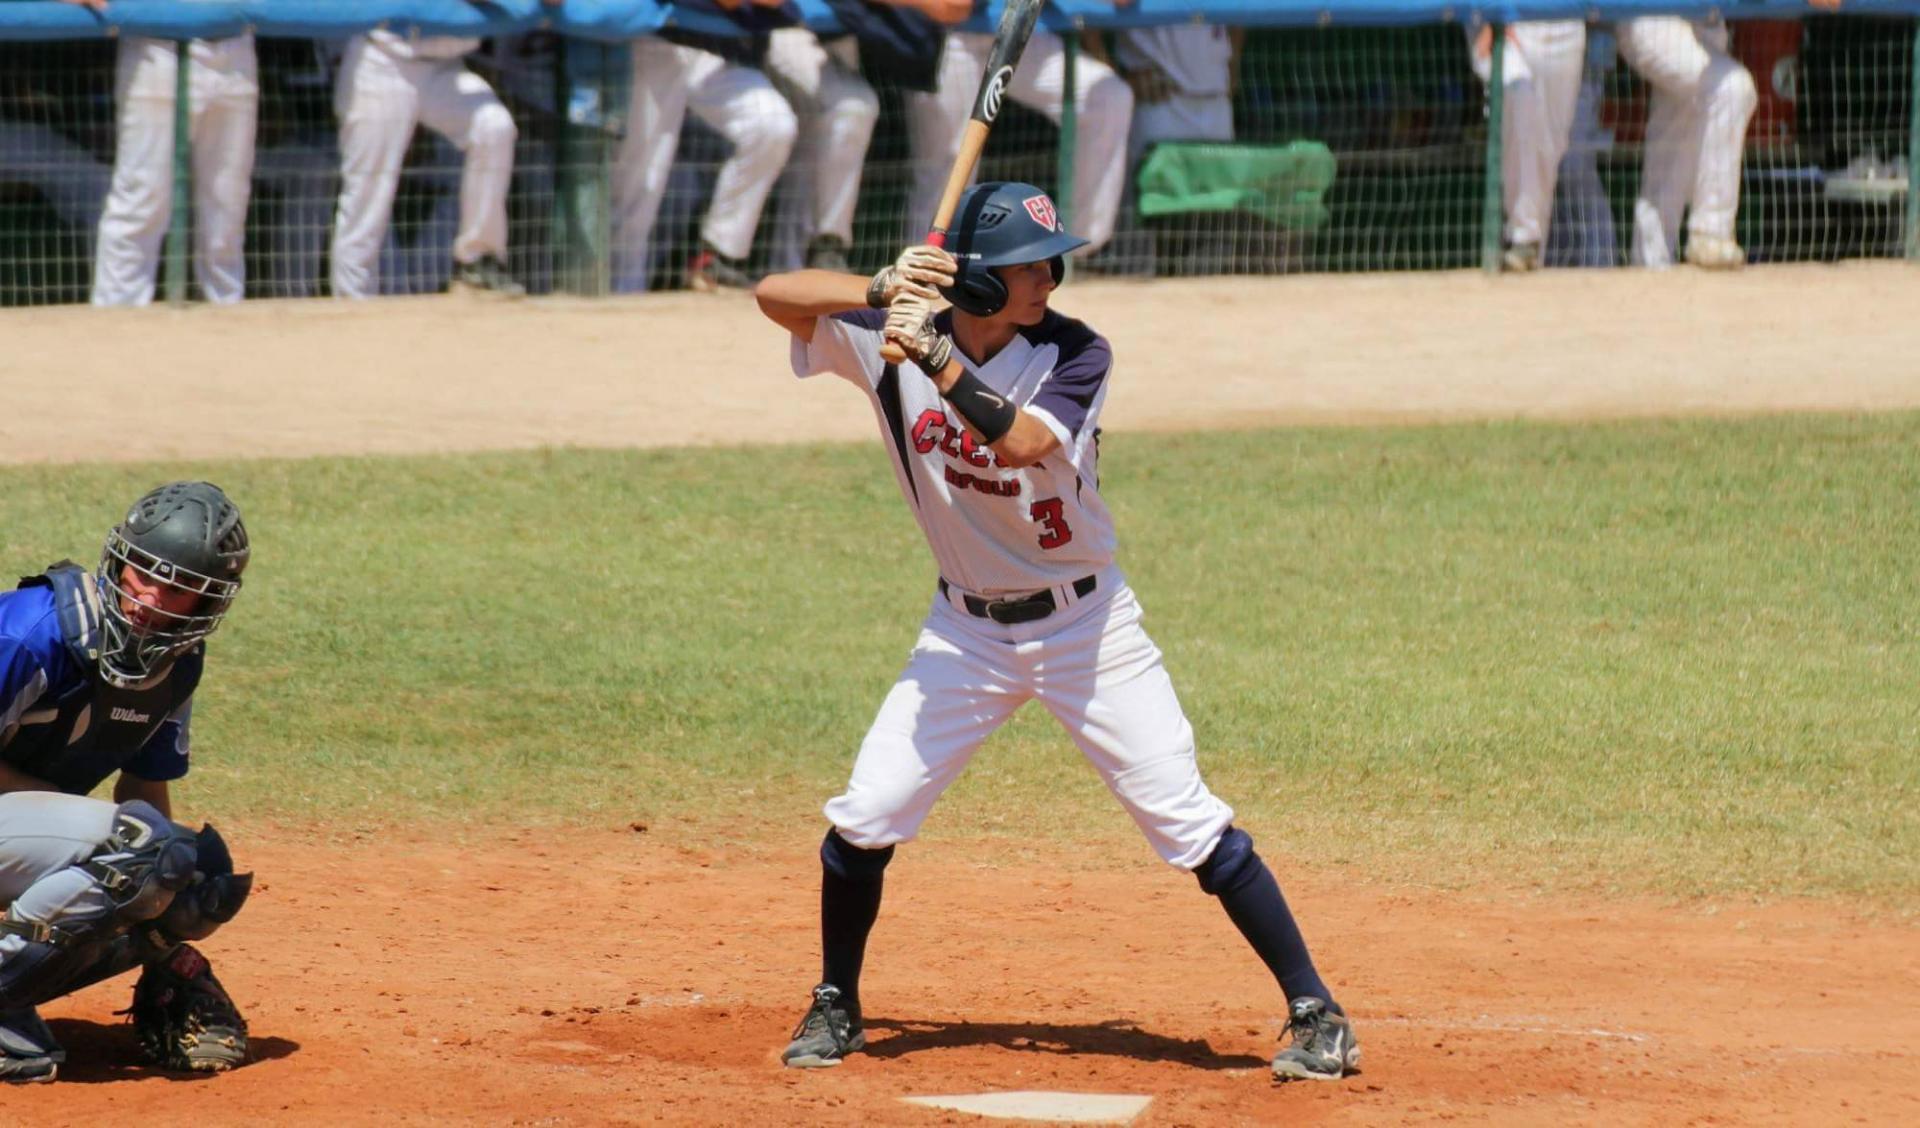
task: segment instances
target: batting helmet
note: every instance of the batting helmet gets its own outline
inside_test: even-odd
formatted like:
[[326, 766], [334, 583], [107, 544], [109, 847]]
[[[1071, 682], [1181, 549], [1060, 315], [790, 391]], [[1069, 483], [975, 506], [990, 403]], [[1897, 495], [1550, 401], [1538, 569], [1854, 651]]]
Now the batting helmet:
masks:
[[[116, 685], [132, 685], [144, 680], [217, 628], [240, 587], [240, 577], [250, 557], [248, 536], [236, 506], [217, 486], [204, 482], [176, 482], [159, 487], [140, 498], [107, 537], [97, 574], [102, 591], [103, 642], [100, 660], [102, 676]], [[129, 568], [146, 586], [178, 589], [200, 596], [189, 609], [177, 613], [146, 606], [136, 625], [121, 603], [138, 601], [124, 586]]]
[[1065, 277], [1064, 255], [1088, 243], [1066, 231], [1049, 196], [1039, 187], [1019, 182], [985, 182], [968, 189], [957, 205], [948, 249], [958, 263], [954, 285], [941, 288], [941, 294], [957, 308], [975, 316], [988, 317], [1004, 308], [1009, 296], [1005, 284], [990, 268], [1049, 261], [1056, 285]]

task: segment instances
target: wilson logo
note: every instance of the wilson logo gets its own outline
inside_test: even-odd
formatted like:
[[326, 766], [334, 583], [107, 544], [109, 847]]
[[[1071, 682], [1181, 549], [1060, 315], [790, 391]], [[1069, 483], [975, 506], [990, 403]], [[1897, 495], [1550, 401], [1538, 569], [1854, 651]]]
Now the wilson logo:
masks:
[[150, 714], [123, 707], [116, 707], [111, 710], [110, 720], [114, 722], [145, 723], [150, 720]]
[[1005, 90], [1015, 72], [1013, 66], [1003, 66], [986, 85], [981, 94], [981, 116], [983, 121], [989, 124], [995, 121], [1000, 111]]

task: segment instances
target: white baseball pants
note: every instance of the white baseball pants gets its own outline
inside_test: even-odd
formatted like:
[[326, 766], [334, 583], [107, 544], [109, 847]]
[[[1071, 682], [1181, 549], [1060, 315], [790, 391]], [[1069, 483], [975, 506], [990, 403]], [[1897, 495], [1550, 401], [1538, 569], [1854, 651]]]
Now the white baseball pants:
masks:
[[1738, 208], [1742, 160], [1747, 124], [1758, 102], [1754, 82], [1745, 67], [1727, 53], [1728, 33], [1725, 24], [1659, 15], [1622, 21], [1617, 28], [1620, 54], [1653, 88], [1645, 142], [1641, 187], [1636, 200], [1631, 260], [1638, 266], [1670, 267], [1678, 244], [1682, 214], [1691, 205], [1687, 228], [1692, 234], [1731, 240]]
[[[114, 171], [99, 225], [91, 300], [94, 306], [140, 306], [152, 302], [161, 246], [171, 221], [177, 57], [173, 41], [127, 36], [119, 45], [116, 66], [116, 151]], [[257, 65], [251, 34], [218, 41], [194, 41], [189, 50], [189, 120], [194, 221], [194, 271], [206, 300], [219, 304], [238, 302], [244, 296], [244, 229], [250, 192], [258, 98]]]
[[443, 135], [465, 155], [460, 194], [460, 220], [453, 246], [454, 259], [465, 264], [490, 255], [504, 258], [507, 248], [507, 196], [511, 185], [517, 130], [510, 114], [486, 82], [456, 58], [396, 58], [362, 35], [348, 43], [335, 90], [335, 110], [340, 122], [342, 188], [334, 225], [331, 275], [335, 297], [366, 298], [378, 294], [378, 263], [406, 153], [418, 122]]
[[732, 153], [720, 168], [700, 237], [728, 258], [746, 258], [764, 205], [794, 146], [798, 128], [795, 113], [760, 70], [730, 62], [714, 54], [648, 36], [632, 42], [632, 82], [626, 132], [612, 171], [613, 221], [612, 283], [618, 292], [644, 291], [650, 262], [650, 235], [665, 193], [685, 116], [688, 110], [732, 144]]
[[[1585, 24], [1577, 20], [1517, 22], [1507, 27], [1502, 68], [1503, 91], [1502, 168], [1507, 243], [1544, 245], [1552, 212], [1558, 170], [1569, 143], [1585, 57]], [[1471, 64], [1484, 83], [1491, 79], [1491, 56], [1475, 54]]]
[[789, 174], [788, 203], [808, 216], [808, 237], [831, 234], [850, 244], [862, 170], [879, 111], [878, 96], [858, 72], [856, 41], [846, 37], [828, 47], [812, 32], [800, 27], [772, 31], [765, 67], [768, 76], [790, 104], [798, 120], [798, 133]]
[[[1133, 114], [1133, 93], [1111, 68], [1082, 52], [1076, 60], [1077, 141], [1070, 231], [1090, 241], [1085, 253], [1096, 251], [1111, 238], [1126, 177], [1127, 134]], [[912, 92], [907, 99], [914, 178], [909, 214], [910, 240], [920, 241], [931, 221], [955, 157], [994, 40], [991, 34], [950, 31], [946, 38], [935, 94]], [[1007, 90], [1008, 97], [1059, 122], [1065, 93], [1065, 48], [1057, 35], [1036, 30]]]
[[1038, 700], [1061, 724], [1164, 861], [1189, 871], [1208, 859], [1234, 812], [1206, 788], [1197, 766], [1193, 733], [1162, 663], [1161, 654], [1141, 626], [1141, 608], [1117, 569], [1109, 568], [1094, 593], [1035, 623], [1004, 625], [970, 615], [946, 597], [937, 595], [904, 671], [889, 693], [862, 744], [846, 790], [825, 805], [825, 815], [851, 845], [872, 850], [912, 839], [942, 792], [957, 778], [981, 743], [1028, 700]]

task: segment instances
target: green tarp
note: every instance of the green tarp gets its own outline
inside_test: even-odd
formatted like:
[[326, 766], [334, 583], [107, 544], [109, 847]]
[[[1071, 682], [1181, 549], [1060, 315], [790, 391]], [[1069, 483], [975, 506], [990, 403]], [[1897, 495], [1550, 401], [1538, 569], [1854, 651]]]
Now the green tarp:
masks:
[[1144, 218], [1196, 213], [1248, 212], [1281, 227], [1306, 231], [1316, 230], [1326, 223], [1329, 214], [1322, 200], [1335, 175], [1335, 159], [1327, 146], [1319, 142], [1297, 141], [1284, 145], [1201, 142], [1160, 142], [1138, 171], [1139, 214]]

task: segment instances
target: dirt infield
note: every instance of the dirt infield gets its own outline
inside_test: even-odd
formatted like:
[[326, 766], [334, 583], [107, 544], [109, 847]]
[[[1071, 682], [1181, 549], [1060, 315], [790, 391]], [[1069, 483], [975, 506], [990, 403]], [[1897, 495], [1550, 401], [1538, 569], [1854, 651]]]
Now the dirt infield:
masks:
[[1369, 885], [1365, 874], [1293, 867], [1277, 838], [1275, 856], [1325, 965], [1358, 1016], [1365, 1071], [1341, 1084], [1271, 1084], [1264, 1069], [1278, 1032], [1278, 994], [1213, 901], [1135, 842], [1104, 844], [1118, 859], [1059, 870], [1018, 850], [929, 842], [903, 853], [889, 873], [889, 904], [874, 935], [867, 986], [872, 1051], [833, 1071], [786, 1072], [776, 1059], [817, 972], [815, 828], [791, 828], [749, 847], [706, 848], [696, 827], [588, 829], [499, 840], [330, 834], [253, 827], [235, 835], [266, 879], [256, 903], [208, 947], [253, 1024], [259, 1060], [216, 1080], [168, 1080], [131, 1068], [131, 1030], [109, 1013], [126, 1002], [125, 983], [91, 989], [44, 1010], [74, 1056], [60, 1083], [4, 1093], [10, 1123], [91, 1125], [136, 1106], [155, 1122], [196, 1125], [462, 1123], [956, 1124], [971, 1118], [908, 1107], [899, 1096], [1014, 1089], [1122, 1092], [1154, 1098], [1138, 1125], [1425, 1122], [1898, 1124], [1920, 1122], [1916, 944], [1911, 926], [1863, 921], [1827, 904], [1668, 904], [1541, 895], [1494, 887], [1461, 894]]
[[[1360, 1029], [1366, 1071], [1341, 1084], [1274, 1086], [1267, 1078], [1282, 1002], [1215, 903], [1132, 841], [1090, 841], [1069, 858], [935, 840], [903, 852], [893, 868], [866, 984], [872, 1051], [831, 1072], [789, 1073], [776, 1059], [817, 972], [817, 825], [774, 827], [743, 843], [713, 844], [737, 826], [598, 827], [493, 837], [456, 828], [375, 831], [240, 823], [225, 829], [262, 881], [256, 903], [206, 947], [253, 1024], [256, 1061], [222, 1078], [168, 1079], [134, 1065], [124, 980], [44, 1008], [73, 1057], [58, 1083], [0, 1092], [6, 1123], [95, 1125], [116, 1114], [167, 1124], [974, 1124], [972, 1118], [901, 1105], [900, 1096], [1019, 1088], [1151, 1095], [1143, 1126], [1317, 1122], [1920, 1124], [1920, 936], [1912, 922], [1837, 901], [1768, 904], [1624, 900], [1487, 885], [1463, 892], [1380, 885], [1363, 872], [1319, 865], [1279, 827], [1255, 829]], [[672, 295], [638, 301], [263, 303], [228, 310], [0, 313], [0, 462], [40, 462], [870, 438], [873, 420], [844, 389], [794, 389], [783, 376], [782, 341], [741, 300]], [[1073, 287], [1059, 304], [1109, 332], [1121, 359], [1106, 425], [1118, 429], [1527, 416], [1556, 418], [1920, 407], [1913, 326], [1920, 269], [1885, 264], [1755, 270], [1731, 277], [1562, 272], [1516, 280], [1437, 274]]]
[[[478, 303], [436, 297], [371, 303], [264, 302], [223, 309], [117, 311], [63, 308], [0, 312], [0, 462], [500, 449], [548, 445], [625, 446], [872, 438], [872, 419], [841, 394], [791, 388], [782, 337], [742, 297], [677, 294], [630, 300]], [[1114, 429], [1190, 429], [1282, 423], [1886, 409], [1920, 406], [1911, 309], [1920, 306], [1920, 269], [1887, 262], [1702, 274], [1697, 272], [1563, 271], [1499, 280], [1472, 273], [1208, 280], [1177, 284], [1088, 283], [1063, 289], [1058, 305], [1109, 334], [1119, 359], [1104, 422]]]

